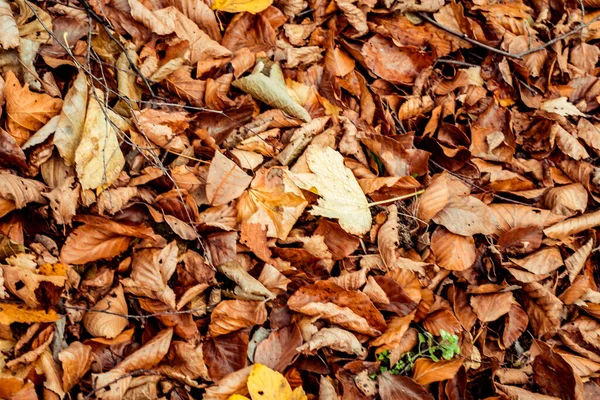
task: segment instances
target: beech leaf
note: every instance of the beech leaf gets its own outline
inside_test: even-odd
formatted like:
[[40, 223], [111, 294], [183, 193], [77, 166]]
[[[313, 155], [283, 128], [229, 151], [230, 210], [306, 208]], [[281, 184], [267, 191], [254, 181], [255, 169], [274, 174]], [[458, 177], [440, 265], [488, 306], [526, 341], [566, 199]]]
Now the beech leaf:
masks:
[[270, 66], [261, 61], [257, 63], [251, 75], [238, 79], [231, 84], [257, 99], [272, 107], [277, 108], [287, 113], [292, 116], [307, 122], [311, 120], [309, 113], [289, 95], [279, 64], [275, 63]]
[[295, 183], [303, 189], [316, 192], [320, 197], [316, 206], [311, 210], [312, 214], [338, 219], [341, 227], [349, 233], [357, 235], [362, 235], [370, 229], [372, 220], [368, 202], [360, 186], [351, 171], [344, 166], [342, 154], [328, 147], [310, 145], [306, 151], [306, 159], [312, 174], [289, 174]]

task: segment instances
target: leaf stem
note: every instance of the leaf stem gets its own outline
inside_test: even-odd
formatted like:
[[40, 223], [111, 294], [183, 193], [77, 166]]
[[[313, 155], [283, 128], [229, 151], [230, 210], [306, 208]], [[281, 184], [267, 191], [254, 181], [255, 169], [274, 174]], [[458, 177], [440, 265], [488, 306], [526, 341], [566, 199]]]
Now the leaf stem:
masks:
[[368, 207], [371, 207], [379, 205], [391, 203], [396, 201], [405, 200], [415, 196], [417, 196], [423, 193], [424, 193], [424, 189], [423, 189], [416, 192], [409, 194], [396, 197], [376, 202], [369, 203]]

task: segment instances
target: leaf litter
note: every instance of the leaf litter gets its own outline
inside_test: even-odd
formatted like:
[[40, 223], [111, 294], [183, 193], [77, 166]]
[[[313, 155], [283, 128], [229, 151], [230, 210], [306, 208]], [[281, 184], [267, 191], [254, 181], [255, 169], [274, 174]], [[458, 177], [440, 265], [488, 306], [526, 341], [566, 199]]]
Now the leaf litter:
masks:
[[600, 103], [600, 16], [597, 2], [441, 1], [200, 0], [33, 2], [25, 0], [1, 0], [0, 5], [0, 107], [0, 398], [225, 399], [586, 399], [600, 396], [600, 275], [598, 253], [600, 124], [596, 116]]

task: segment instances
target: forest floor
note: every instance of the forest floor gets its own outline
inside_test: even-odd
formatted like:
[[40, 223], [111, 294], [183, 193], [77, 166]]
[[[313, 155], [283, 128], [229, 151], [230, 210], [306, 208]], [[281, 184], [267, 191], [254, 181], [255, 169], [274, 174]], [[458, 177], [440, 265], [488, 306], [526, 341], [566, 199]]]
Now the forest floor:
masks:
[[600, 247], [596, 227], [600, 226], [600, 1], [476, 0], [213, 0], [0, 0], [0, 349], [0, 399], [111, 399], [300, 400], [493, 399], [532, 400], [600, 398]]

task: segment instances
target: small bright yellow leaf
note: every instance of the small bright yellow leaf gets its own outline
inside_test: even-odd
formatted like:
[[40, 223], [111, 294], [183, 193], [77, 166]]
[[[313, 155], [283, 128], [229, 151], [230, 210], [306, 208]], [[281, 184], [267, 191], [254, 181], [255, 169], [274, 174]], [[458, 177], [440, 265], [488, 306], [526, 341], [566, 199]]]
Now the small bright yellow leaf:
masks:
[[0, 324], [10, 325], [10, 324], [15, 322], [24, 323], [51, 322], [58, 320], [58, 316], [55, 311], [51, 310], [48, 311], [31, 309], [24, 305], [20, 305], [8, 303], [0, 303]]
[[290, 400], [294, 399], [291, 387], [284, 376], [278, 372], [272, 370], [261, 364], [254, 364], [251, 371], [247, 384], [252, 400]]
[[212, 5], [212, 9], [214, 10], [233, 13], [246, 12], [244, 11], [254, 14], [258, 13], [266, 9], [272, 4], [272, 0], [215, 0]]
[[244, 396], [237, 394], [233, 394], [227, 399], [230, 400], [251, 400]]

